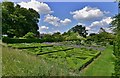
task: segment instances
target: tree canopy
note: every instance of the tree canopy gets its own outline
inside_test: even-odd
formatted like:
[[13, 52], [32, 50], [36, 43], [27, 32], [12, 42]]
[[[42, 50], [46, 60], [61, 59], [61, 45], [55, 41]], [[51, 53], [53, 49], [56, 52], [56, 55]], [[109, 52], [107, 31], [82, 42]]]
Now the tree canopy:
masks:
[[36, 34], [37, 35], [38, 26], [37, 24], [39, 21], [40, 16], [39, 13], [34, 10], [30, 8], [30, 9], [23, 8], [19, 5], [17, 4], [15, 7], [14, 3], [10, 2], [2, 2], [2, 34], [6, 34], [10, 37], [17, 36], [17, 37], [21, 37], [28, 33], [28, 32], [32, 32]]
[[88, 34], [86, 29], [85, 26], [80, 25], [76, 25], [76, 26], [72, 28], [67, 32], [72, 32], [70, 31], [74, 32], [78, 32], [80, 36], [85, 37], [86, 37], [87, 33]]

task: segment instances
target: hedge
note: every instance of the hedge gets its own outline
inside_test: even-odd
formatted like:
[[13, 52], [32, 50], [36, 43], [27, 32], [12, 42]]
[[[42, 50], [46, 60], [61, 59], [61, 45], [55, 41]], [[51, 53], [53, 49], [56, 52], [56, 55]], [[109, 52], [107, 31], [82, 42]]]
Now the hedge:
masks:
[[42, 47], [40, 48], [47, 47], [53, 47], [53, 45], [47, 45], [43, 46], [25, 46], [27, 47], [23, 46], [19, 46], [21, 47], [15, 46], [7, 46], [10, 47], [18, 49], [26, 49], [37, 48]]
[[80, 66], [79, 71], [81, 71], [83, 69], [93, 61], [95, 60], [93, 59], [96, 59], [101, 53], [102, 52], [97, 52], [94, 57], [88, 56], [86, 60], [85, 58], [83, 65], [82, 63], [82, 66]]
[[31, 42], [39, 43], [43, 42], [43, 40], [37, 39], [25, 39], [13, 38], [4, 37], [3, 39], [2, 37], [2, 42], [7, 43], [33, 43]]
[[120, 78], [120, 37], [119, 35], [118, 40], [115, 41], [113, 47], [114, 54], [116, 58], [115, 63], [115, 73], [113, 73], [113, 76], [116, 78]]
[[32, 42], [36, 43], [49, 42], [60, 42], [64, 40], [54, 39], [35, 39], [33, 38], [29, 39], [25, 39], [13, 38], [4, 37], [3, 39], [2, 37], [2, 42], [7, 43], [34, 43]]
[[66, 48], [68, 49], [58, 50], [47, 52], [42, 52], [36, 54], [38, 55], [42, 55], [52, 53], [64, 51], [71, 50], [75, 48]]

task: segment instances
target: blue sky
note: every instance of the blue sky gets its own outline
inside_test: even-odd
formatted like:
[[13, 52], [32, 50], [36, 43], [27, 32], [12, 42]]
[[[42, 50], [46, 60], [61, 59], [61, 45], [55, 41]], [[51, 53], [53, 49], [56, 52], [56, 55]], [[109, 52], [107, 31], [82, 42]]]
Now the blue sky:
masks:
[[[44, 0], [44, 3], [43, 0], [10, 0], [20, 5], [25, 8], [32, 8], [36, 10], [40, 15], [40, 22], [38, 23], [39, 27], [40, 34], [41, 33], [53, 33], [58, 31], [62, 33], [67, 31], [74, 26], [78, 24], [85, 26], [88, 31], [88, 33], [97, 33], [99, 30], [99, 28], [103, 27], [106, 31], [111, 32], [111, 30], [109, 28], [110, 24], [112, 20], [112, 17], [116, 15], [118, 12], [118, 7], [117, 2], [113, 2], [116, 0], [84, 0], [70, 0], [68, 1], [72, 1], [70, 2], [67, 1], [69, 0], [49, 0]], [[42, 3], [39, 2], [42, 1]], [[56, 2], [57, 1], [59, 2]], [[99, 2], [96, 2], [97, 1]], [[105, 1], [107, 2], [104, 2]]]
[[[54, 15], [52, 16], [57, 17], [61, 19], [61, 20], [65, 20], [63, 19], [67, 18], [71, 20], [71, 24], [70, 22], [69, 24], [65, 26], [63, 25], [59, 26], [55, 26], [47, 23], [43, 21], [44, 19], [44, 15], [41, 15], [41, 23], [38, 25], [43, 26], [48, 26], [49, 28], [49, 29], [45, 31], [49, 32], [56, 31], [64, 32], [68, 30], [74, 26], [79, 23], [81, 24], [82, 22], [83, 26], [85, 23], [86, 27], [89, 27], [91, 23], [92, 23], [96, 21], [101, 21], [104, 17], [108, 18], [106, 17], [111, 17], [116, 16], [114, 15], [118, 13], [117, 6], [118, 8], [117, 3], [111, 2], [73, 2], [75, 3], [67, 2], [60, 2], [62, 3], [54, 2], [48, 2], [45, 4], [48, 4], [52, 11], [55, 11], [50, 15]], [[76, 20], [72, 17], [74, 16], [69, 13], [77, 10], [80, 10], [86, 7], [87, 7], [88, 7], [100, 9], [102, 11], [110, 12], [106, 14], [102, 17], [95, 18], [93, 21], [92, 19], [88, 21], [86, 20], [82, 21]], [[94, 31], [92, 32], [96, 32], [98, 31], [100, 27], [99, 26], [95, 26], [97, 27], [94, 27]], [[103, 27], [104, 29], [104, 26]]]
[[[113, 2], [117, 0], [38, 0], [36, 1], [49, 2]], [[8, 0], [14, 2], [20, 2], [22, 1], [27, 2], [31, 0], [29, 0]], [[0, 2], [3, 1], [5, 0], [0, 0]]]

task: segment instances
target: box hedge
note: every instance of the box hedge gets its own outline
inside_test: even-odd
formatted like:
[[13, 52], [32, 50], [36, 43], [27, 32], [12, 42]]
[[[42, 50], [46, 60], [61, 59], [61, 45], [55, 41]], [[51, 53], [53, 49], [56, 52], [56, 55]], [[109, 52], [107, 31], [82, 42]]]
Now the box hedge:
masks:
[[34, 43], [32, 42], [36, 43], [40, 43], [44, 41], [40, 39], [25, 39], [13, 38], [4, 37], [3, 39], [2, 37], [2, 42], [7, 43]]

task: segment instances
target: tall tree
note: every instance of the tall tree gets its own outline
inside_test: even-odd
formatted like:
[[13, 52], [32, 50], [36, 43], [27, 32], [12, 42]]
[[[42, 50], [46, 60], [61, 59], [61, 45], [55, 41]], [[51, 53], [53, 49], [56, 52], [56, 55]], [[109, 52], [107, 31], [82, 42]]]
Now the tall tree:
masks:
[[74, 31], [72, 32], [78, 32], [80, 36], [85, 37], [86, 37], [87, 33], [88, 34], [86, 29], [85, 26], [79, 25], [74, 26], [76, 27], [71, 28], [68, 32]]
[[38, 19], [40, 18], [39, 13], [32, 9], [28, 9], [28, 10], [25, 8], [20, 7], [20, 5], [16, 5], [15, 7], [14, 3], [10, 2], [3, 2], [2, 5], [2, 16], [3, 14], [2, 21], [2, 33], [5, 34], [6, 34], [10, 37], [16, 36], [18, 37], [23, 36], [29, 32], [33, 32], [33, 33], [37, 34], [38, 27], [37, 23], [40, 21]]

